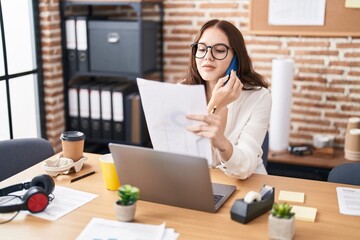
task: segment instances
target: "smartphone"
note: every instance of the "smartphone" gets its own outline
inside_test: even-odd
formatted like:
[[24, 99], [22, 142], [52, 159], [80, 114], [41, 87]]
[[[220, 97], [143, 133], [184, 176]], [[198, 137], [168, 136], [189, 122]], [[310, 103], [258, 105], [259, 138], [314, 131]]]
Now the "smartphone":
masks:
[[235, 54], [227, 70], [226, 71], [225, 77], [227, 75], [228, 75], [228, 79], [224, 82], [224, 86], [226, 85], [230, 78], [231, 70], [234, 70], [237, 74], [238, 68], [238, 60], [236, 56]]

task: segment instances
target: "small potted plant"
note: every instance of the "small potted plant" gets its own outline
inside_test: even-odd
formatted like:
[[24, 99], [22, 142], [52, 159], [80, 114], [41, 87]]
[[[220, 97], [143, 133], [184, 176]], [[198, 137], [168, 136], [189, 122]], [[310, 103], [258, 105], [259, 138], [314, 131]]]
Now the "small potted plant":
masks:
[[271, 213], [268, 218], [269, 222], [268, 228], [269, 234], [269, 239], [285, 240], [289, 240], [293, 239], [295, 232], [295, 218], [294, 216], [295, 214], [291, 212], [292, 206], [286, 203], [274, 203], [272, 209]]
[[116, 202], [115, 207], [116, 214], [119, 221], [132, 221], [134, 218], [135, 213], [136, 209], [136, 203], [139, 197], [140, 191], [137, 187], [129, 185], [130, 184], [126, 184], [121, 186], [118, 190], [117, 194], [118, 194], [119, 198]]

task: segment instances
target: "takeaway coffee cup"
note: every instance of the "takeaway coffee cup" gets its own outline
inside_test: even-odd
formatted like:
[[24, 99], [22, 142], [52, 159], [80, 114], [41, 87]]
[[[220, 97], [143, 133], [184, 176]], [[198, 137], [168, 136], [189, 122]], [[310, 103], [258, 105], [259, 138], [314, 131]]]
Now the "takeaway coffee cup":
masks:
[[66, 131], [61, 134], [60, 138], [62, 142], [62, 149], [63, 151], [62, 156], [68, 158], [72, 159], [75, 162], [79, 160], [83, 157], [83, 153], [85, 137], [84, 133], [77, 131]]
[[346, 131], [347, 135], [349, 133], [351, 129], [359, 129], [360, 127], [360, 118], [354, 117], [352, 117], [348, 119], [347, 127]]
[[347, 137], [345, 148], [345, 150], [355, 152], [358, 154], [360, 153], [360, 129], [350, 129], [349, 133]]
[[117, 190], [120, 186], [119, 178], [118, 177], [114, 163], [113, 159], [111, 154], [109, 153], [110, 154], [101, 155], [99, 159], [100, 163], [101, 170], [103, 177], [104, 182], [107, 189], [110, 190]]
[[[345, 150], [350, 150], [350, 149], [354, 151], [353, 149], [356, 147], [356, 140], [357, 136], [352, 136], [350, 135], [350, 131], [353, 129], [360, 129], [360, 118], [354, 117], [350, 118], [349, 118], [346, 131], [345, 138]], [[354, 133], [353, 133], [352, 135], [358, 135]], [[357, 132], [356, 130], [355, 132]]]

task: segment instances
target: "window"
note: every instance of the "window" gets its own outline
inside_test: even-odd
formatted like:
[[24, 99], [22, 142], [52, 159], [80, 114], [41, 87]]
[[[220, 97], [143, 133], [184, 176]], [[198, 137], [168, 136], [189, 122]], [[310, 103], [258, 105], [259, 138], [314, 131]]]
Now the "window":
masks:
[[40, 44], [38, 40], [39, 26], [38, 1], [26, 0], [1, 0], [0, 3], [0, 140], [27, 137], [39, 137], [45, 135], [45, 131], [42, 126], [44, 125], [44, 110], [39, 106], [43, 106], [42, 81], [40, 55], [38, 51]]

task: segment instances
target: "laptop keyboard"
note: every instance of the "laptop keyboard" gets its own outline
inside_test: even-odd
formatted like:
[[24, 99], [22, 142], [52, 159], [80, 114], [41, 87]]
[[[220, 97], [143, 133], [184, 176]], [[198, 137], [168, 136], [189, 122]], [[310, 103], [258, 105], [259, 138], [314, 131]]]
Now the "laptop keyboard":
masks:
[[213, 194], [215, 206], [224, 196], [225, 195], [214, 195]]

